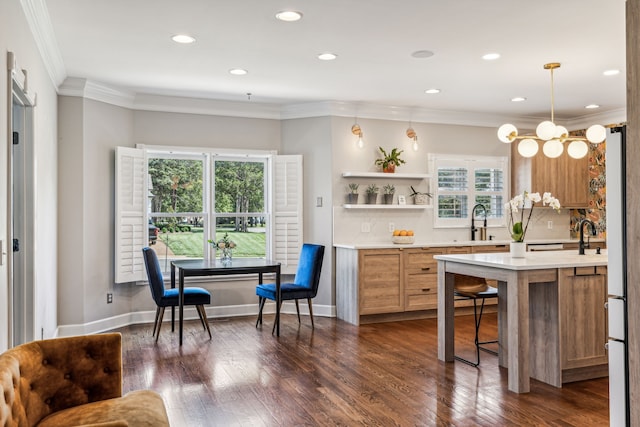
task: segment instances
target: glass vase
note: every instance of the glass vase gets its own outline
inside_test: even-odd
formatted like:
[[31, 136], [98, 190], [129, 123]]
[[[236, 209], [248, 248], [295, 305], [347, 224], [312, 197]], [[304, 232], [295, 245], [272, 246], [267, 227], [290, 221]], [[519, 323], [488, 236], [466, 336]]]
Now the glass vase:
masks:
[[230, 248], [222, 248], [221, 251], [220, 260], [224, 263], [230, 263], [232, 260], [232, 249]]

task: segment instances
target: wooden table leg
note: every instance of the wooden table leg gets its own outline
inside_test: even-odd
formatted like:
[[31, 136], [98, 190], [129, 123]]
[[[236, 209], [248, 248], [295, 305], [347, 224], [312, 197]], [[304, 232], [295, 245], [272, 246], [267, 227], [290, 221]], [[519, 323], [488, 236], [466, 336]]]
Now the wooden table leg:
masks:
[[529, 352], [529, 284], [526, 272], [511, 272], [507, 284], [508, 288], [507, 303], [508, 343], [510, 350], [508, 356], [508, 389], [517, 393], [526, 393], [530, 391]]
[[438, 261], [438, 359], [442, 361], [449, 362], [454, 361], [454, 289], [455, 275], [450, 273], [445, 272], [446, 261]]

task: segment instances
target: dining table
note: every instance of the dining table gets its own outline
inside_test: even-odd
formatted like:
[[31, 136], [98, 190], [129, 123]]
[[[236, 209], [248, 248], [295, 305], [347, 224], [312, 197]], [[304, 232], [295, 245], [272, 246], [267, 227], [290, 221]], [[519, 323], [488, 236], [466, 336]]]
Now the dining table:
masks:
[[276, 306], [275, 333], [278, 337], [280, 333], [281, 278], [281, 263], [273, 260], [258, 258], [234, 258], [231, 260], [209, 259], [180, 259], [171, 261], [171, 287], [175, 289], [176, 283], [176, 269], [178, 272], [178, 279], [177, 281], [179, 293], [179, 344], [182, 345], [183, 339], [184, 285], [185, 277], [208, 276], [237, 275], [245, 275], [258, 274], [258, 284], [263, 284], [263, 274], [275, 274], [276, 296]]

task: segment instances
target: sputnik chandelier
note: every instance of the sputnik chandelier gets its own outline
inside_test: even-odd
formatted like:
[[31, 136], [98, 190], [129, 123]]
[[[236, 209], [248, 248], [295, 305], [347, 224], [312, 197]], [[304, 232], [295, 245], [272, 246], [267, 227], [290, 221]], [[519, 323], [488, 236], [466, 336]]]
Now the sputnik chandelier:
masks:
[[565, 142], [569, 142], [567, 149], [569, 156], [578, 159], [584, 157], [588, 151], [588, 147], [585, 141], [595, 144], [603, 142], [606, 136], [606, 132], [604, 127], [598, 124], [590, 126], [586, 132], [586, 137], [570, 137], [567, 128], [554, 124], [554, 94], [553, 71], [560, 67], [561, 63], [549, 63], [544, 65], [544, 69], [550, 70], [551, 78], [551, 120], [541, 122], [536, 129], [536, 135], [519, 135], [516, 127], [511, 124], [504, 124], [498, 130], [498, 136], [499, 140], [505, 143], [510, 143], [519, 139], [518, 150], [519, 154], [525, 157], [532, 157], [536, 155], [539, 148], [538, 141], [543, 142], [543, 152], [547, 157], [554, 158], [558, 157], [562, 154]]

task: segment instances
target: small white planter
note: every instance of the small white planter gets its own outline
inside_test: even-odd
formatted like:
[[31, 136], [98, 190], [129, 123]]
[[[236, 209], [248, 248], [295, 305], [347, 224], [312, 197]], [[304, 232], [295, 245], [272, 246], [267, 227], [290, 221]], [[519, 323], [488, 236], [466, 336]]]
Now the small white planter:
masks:
[[525, 258], [526, 254], [526, 243], [524, 242], [511, 242], [510, 245], [510, 254], [512, 258]]

